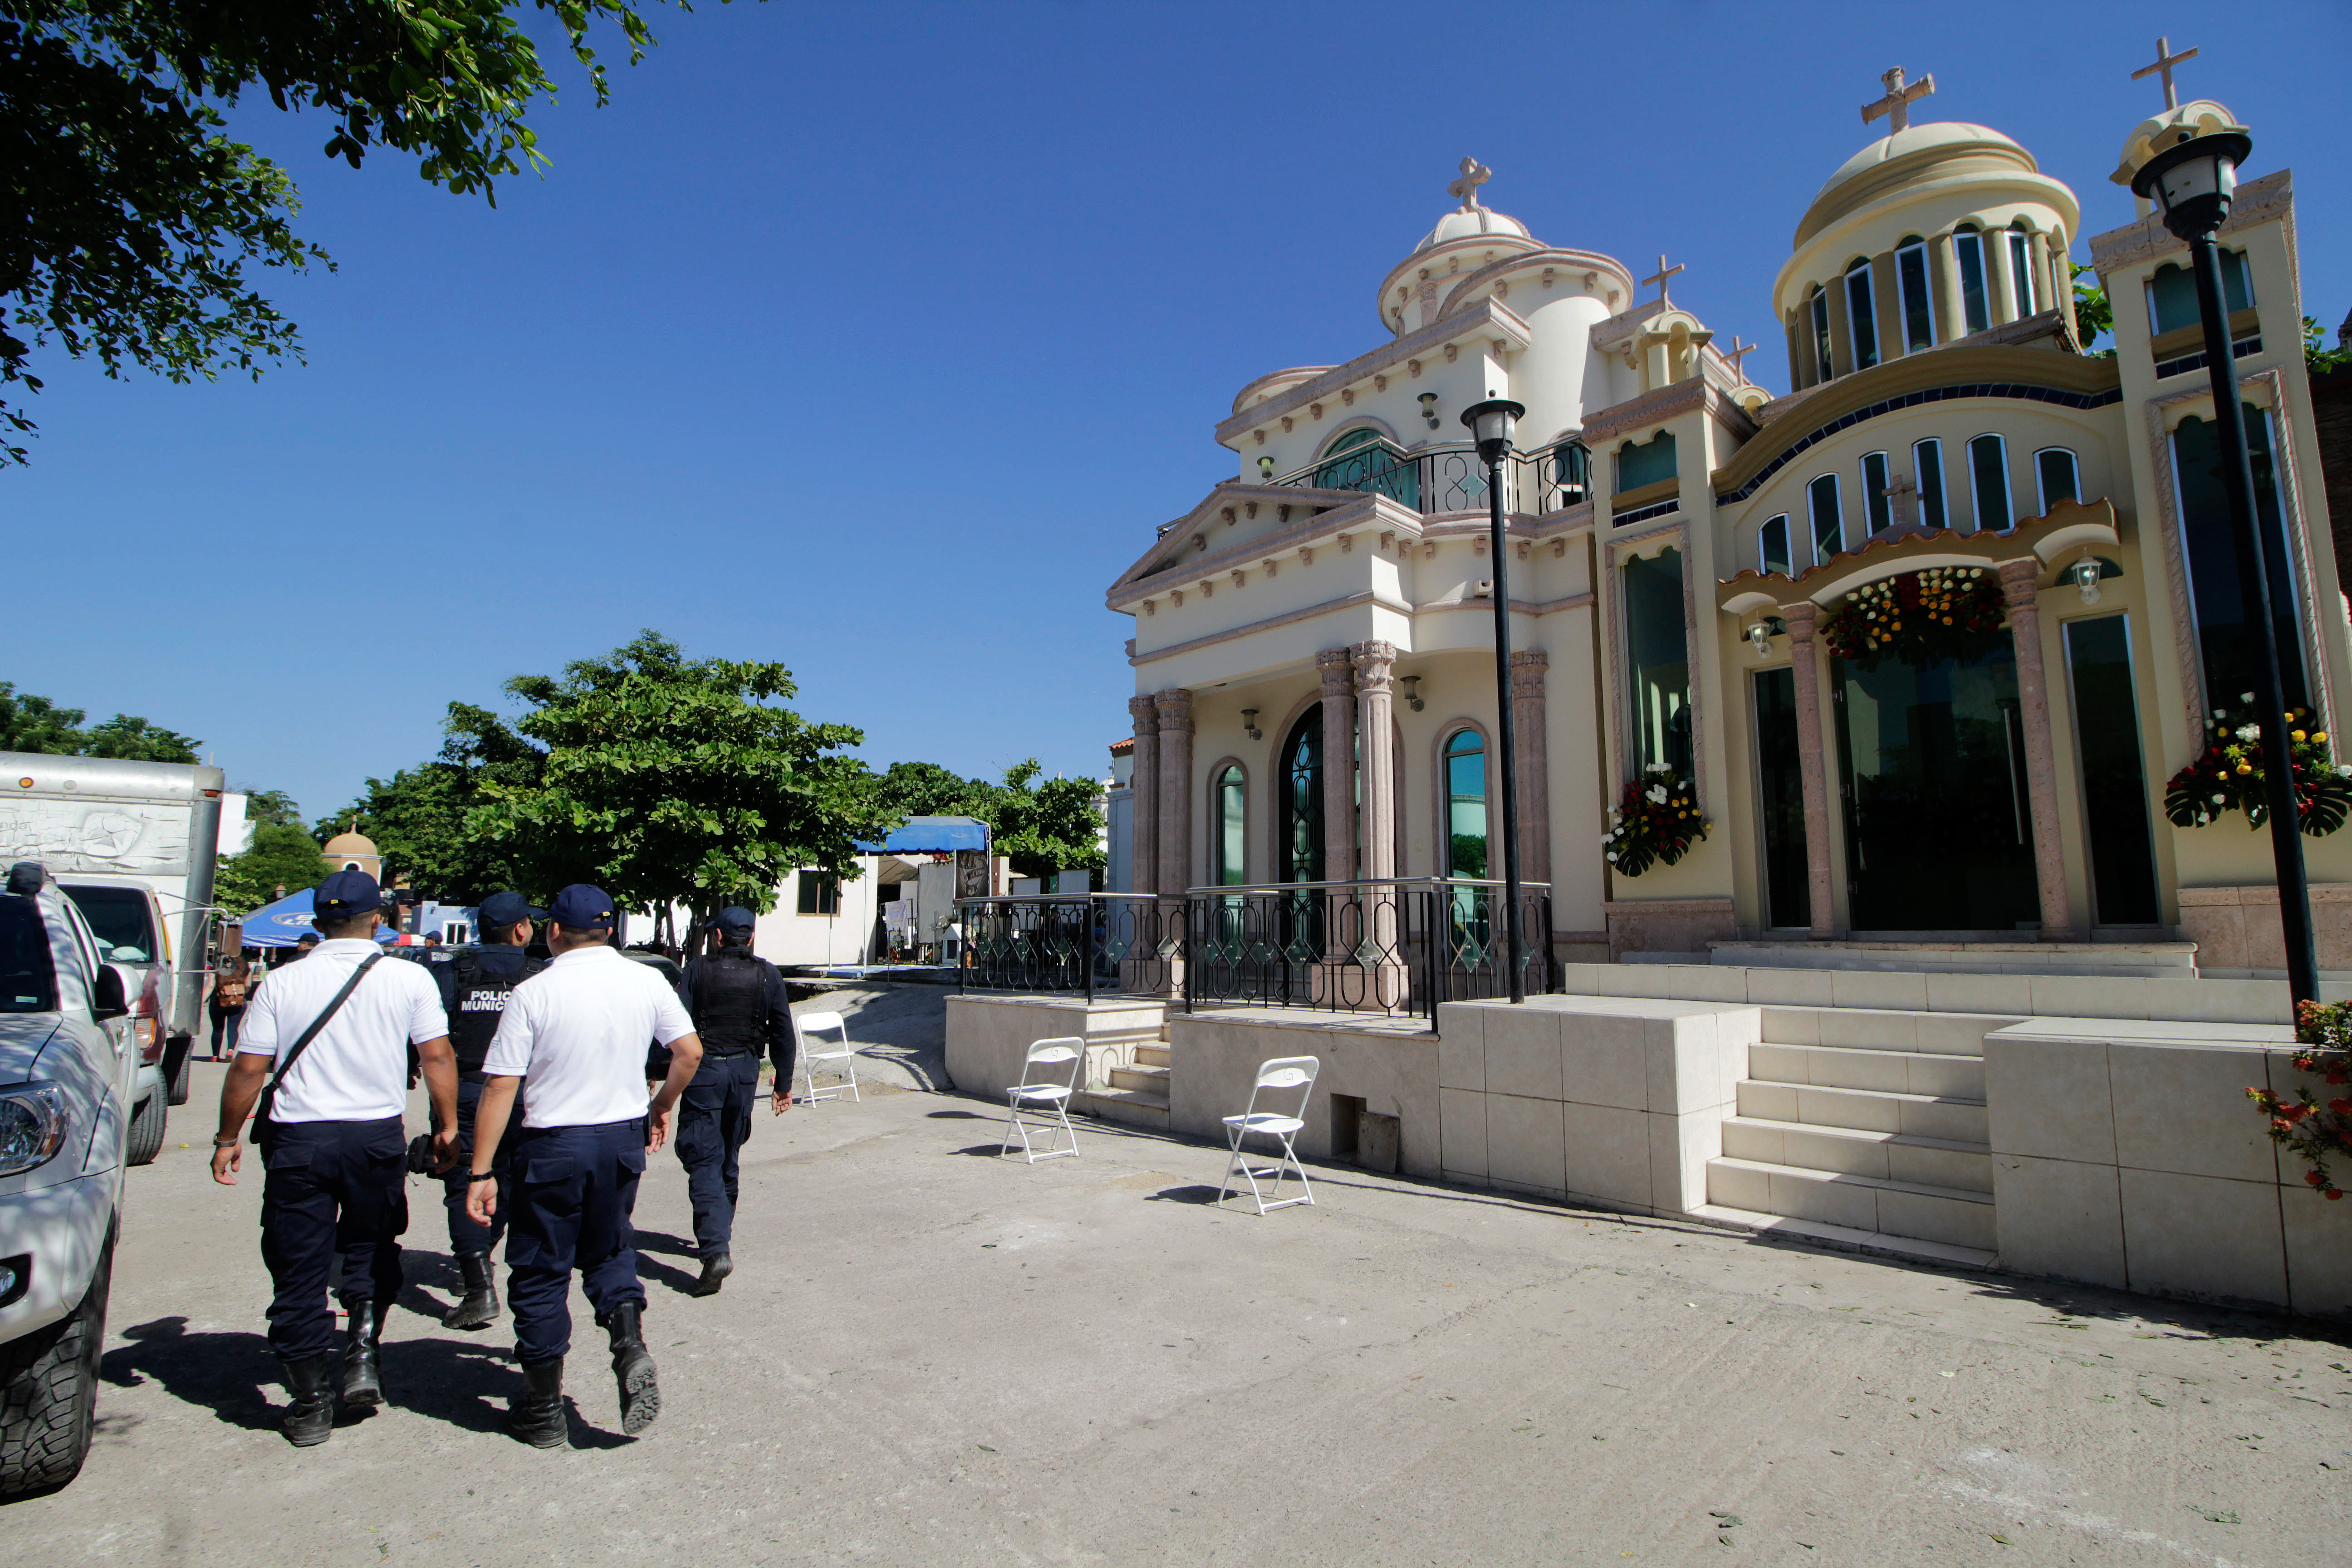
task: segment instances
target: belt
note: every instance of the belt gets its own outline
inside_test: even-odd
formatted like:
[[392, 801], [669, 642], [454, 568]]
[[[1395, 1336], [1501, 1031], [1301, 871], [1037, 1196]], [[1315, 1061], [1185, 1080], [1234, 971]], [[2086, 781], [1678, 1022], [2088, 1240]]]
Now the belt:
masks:
[[761, 1054], [761, 1047], [706, 1047], [703, 1054], [706, 1058], [721, 1058], [743, 1056], [755, 1056]]

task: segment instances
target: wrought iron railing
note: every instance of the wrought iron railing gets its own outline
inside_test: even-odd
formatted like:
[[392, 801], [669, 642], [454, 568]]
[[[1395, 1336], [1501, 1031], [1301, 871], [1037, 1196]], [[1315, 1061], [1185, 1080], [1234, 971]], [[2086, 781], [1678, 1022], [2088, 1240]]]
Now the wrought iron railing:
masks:
[[[1484, 510], [1486, 506], [1486, 468], [1468, 444], [1433, 445], [1408, 452], [1382, 439], [1355, 447], [1271, 481], [1281, 486], [1379, 493], [1425, 514]], [[1504, 466], [1507, 510], [1542, 515], [1591, 499], [1591, 455], [1580, 441], [1565, 440], [1535, 451], [1512, 454]]]
[[[961, 900], [961, 989], [1150, 996], [1182, 1001], [1187, 1008], [1241, 1005], [1278, 1006], [1433, 1017], [1439, 1003], [1505, 995], [1510, 987], [1501, 882], [1457, 879], [1396, 879], [1194, 889], [1181, 896], [1101, 894], [1031, 896]], [[1539, 884], [1522, 887], [1523, 974], [1529, 994], [1557, 991], [1560, 974], [1553, 956], [1549, 888]]]
[[958, 959], [960, 989], [1003, 990], [1039, 993], [1167, 994], [1181, 952], [1184, 922], [1181, 904], [1148, 895], [1089, 893], [1007, 897], [959, 900], [958, 910], [964, 935]]

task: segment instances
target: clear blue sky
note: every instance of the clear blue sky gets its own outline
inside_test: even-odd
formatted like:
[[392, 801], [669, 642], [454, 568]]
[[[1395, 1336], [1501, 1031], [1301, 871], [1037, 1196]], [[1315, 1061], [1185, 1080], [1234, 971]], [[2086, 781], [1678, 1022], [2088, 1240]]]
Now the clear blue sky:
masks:
[[[2128, 220], [2130, 197], [2106, 181], [2126, 132], [2162, 102], [2155, 81], [2130, 82], [2161, 27], [2204, 52], [2180, 71], [2184, 95], [2221, 98], [2254, 131], [2253, 173], [2295, 169], [2306, 310], [2333, 326], [2352, 300], [2352, 174], [2336, 100], [2352, 46], [2344, 6], [1831, 5], [1027, 5], [825, 6], [778, 3], [654, 12], [660, 46], [598, 111], [583, 86], [536, 119], [551, 170], [507, 181], [496, 209], [428, 187], [389, 153], [354, 173], [319, 155], [326, 126], [251, 108], [236, 123], [300, 182], [303, 226], [341, 268], [272, 283], [310, 356], [251, 384], [113, 383], [51, 355], [31, 469], [0, 472], [11, 569], [7, 679], [102, 716], [123, 710], [198, 736], [236, 782], [289, 789], [313, 816], [435, 751], [449, 700], [498, 704], [499, 683], [661, 628], [696, 654], [780, 659], [796, 671], [804, 714], [863, 726], [870, 763], [915, 758], [990, 774], [1031, 753], [1060, 772], [1100, 773], [1133, 688], [1107, 584], [1234, 463], [1210, 431], [1245, 381], [1286, 364], [1339, 363], [1381, 342], [1370, 291], [1437, 216], [1464, 153], [1496, 171], [1484, 195], [1549, 242], [1688, 263], [1673, 291], [1722, 335], [1777, 343], [1767, 291], [1810, 195], [1869, 135], [1856, 114], [1891, 63], [1937, 79], [1917, 118], [1983, 121], [2017, 137], [2084, 199], [2086, 234]], [[1785, 357], [1769, 345], [1749, 365], [1778, 388]]]

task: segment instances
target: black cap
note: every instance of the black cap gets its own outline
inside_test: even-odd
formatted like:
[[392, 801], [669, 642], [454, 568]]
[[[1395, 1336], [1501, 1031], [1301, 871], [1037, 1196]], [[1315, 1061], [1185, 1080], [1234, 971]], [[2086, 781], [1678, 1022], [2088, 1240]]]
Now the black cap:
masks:
[[719, 910], [709, 925], [723, 933], [730, 935], [751, 934], [755, 929], [756, 918], [751, 911], [740, 907], [730, 906]]
[[297, 940], [297, 946], [317, 945], [323, 940], [316, 931], [305, 931]]
[[382, 889], [376, 879], [362, 870], [347, 869], [330, 874], [313, 891], [314, 913], [331, 919], [342, 919], [376, 910], [383, 906]]
[[506, 929], [526, 921], [541, 921], [548, 919], [548, 910], [531, 906], [520, 893], [513, 891], [498, 891], [483, 900], [476, 910], [476, 923], [478, 929]]
[[574, 884], [562, 889], [553, 901], [550, 914], [556, 923], [573, 930], [608, 929], [614, 924], [616, 911], [613, 901], [602, 889], [584, 884]]

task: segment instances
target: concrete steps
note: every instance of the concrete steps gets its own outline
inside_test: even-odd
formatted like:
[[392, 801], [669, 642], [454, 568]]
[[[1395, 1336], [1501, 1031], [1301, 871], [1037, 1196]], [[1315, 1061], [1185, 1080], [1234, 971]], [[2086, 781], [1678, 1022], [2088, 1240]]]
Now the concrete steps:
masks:
[[1171, 1122], [1169, 1083], [1171, 1072], [1166, 1025], [1162, 1025], [1157, 1036], [1120, 1043], [1115, 1055], [1107, 1055], [1089, 1078], [1100, 1080], [1073, 1095], [1070, 1107], [1073, 1112], [1145, 1130], [1167, 1131]]
[[1724, 1121], [1722, 1155], [1708, 1162], [1706, 1219], [1948, 1263], [1989, 1266], [1997, 1245], [1981, 1054], [1982, 1033], [2010, 1021], [2000, 1017], [1856, 1009], [1766, 1009], [1765, 1041], [1749, 1049], [1748, 1076], [1737, 1086], [1737, 1113]]

